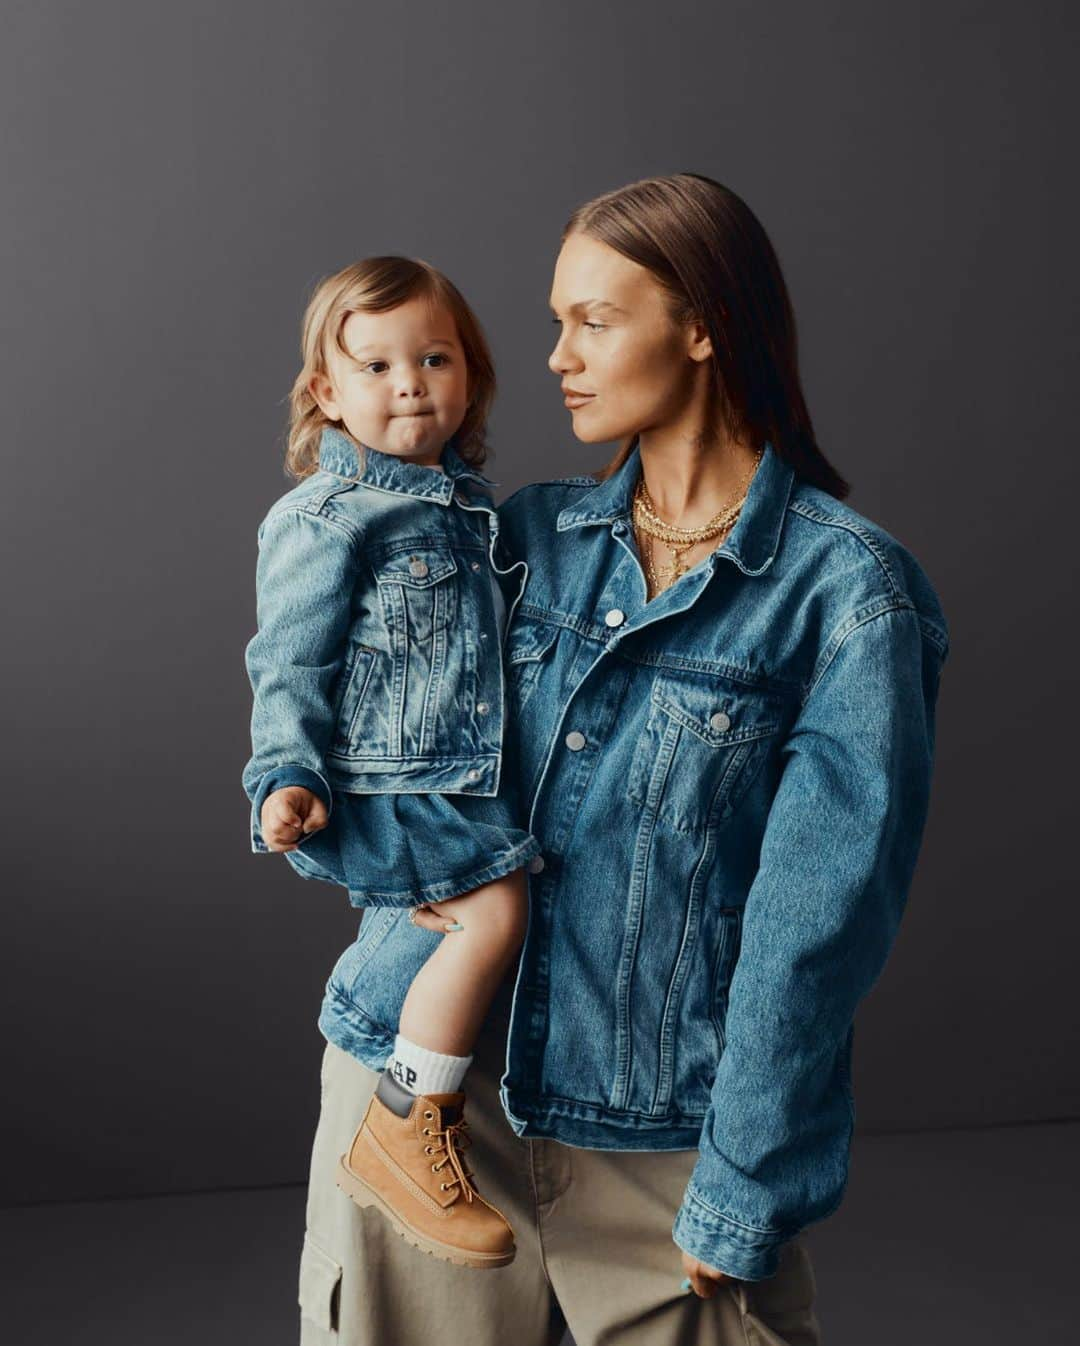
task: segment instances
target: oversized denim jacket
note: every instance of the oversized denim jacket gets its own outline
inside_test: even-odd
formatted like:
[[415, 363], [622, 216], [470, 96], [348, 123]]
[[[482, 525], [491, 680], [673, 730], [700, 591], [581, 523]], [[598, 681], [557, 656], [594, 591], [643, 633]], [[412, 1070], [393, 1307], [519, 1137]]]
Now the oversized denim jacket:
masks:
[[[838, 1208], [844, 1191], [854, 1116], [851, 1070], [855, 1009], [881, 974], [903, 913], [927, 814], [934, 746], [935, 705], [949, 634], [935, 591], [913, 555], [883, 529], [803, 480], [766, 445], [741, 515], [725, 543], [648, 604], [629, 518], [640, 453], [602, 484], [587, 476], [526, 486], [501, 505], [502, 541], [529, 571], [506, 641], [514, 732], [507, 748], [542, 854], [530, 866], [531, 917], [515, 987], [502, 1100], [515, 1132], [592, 1148], [628, 1150], [698, 1148], [698, 1157], [672, 1231], [677, 1245], [708, 1264], [747, 1281], [773, 1275], [781, 1243]], [[440, 936], [415, 931], [397, 912], [370, 913], [329, 980], [319, 1025], [327, 1037], [376, 1066], [386, 1057], [405, 988]]]
[[[275, 502], [258, 528], [257, 631], [244, 652], [253, 692], [252, 753], [241, 777], [251, 803], [251, 846], [257, 852], [269, 851], [259, 829], [262, 803], [273, 790], [296, 784], [312, 789], [332, 809], [332, 787], [355, 793], [449, 792], [495, 796], [501, 780], [505, 686], [491, 592], [492, 573], [501, 586], [516, 567], [500, 568], [494, 559], [499, 530], [488, 478], [466, 465], [450, 442], [443, 448], [440, 473], [367, 447], [363, 471], [352, 439], [330, 426], [321, 435], [318, 470]], [[521, 575], [511, 577], [513, 600], [520, 594]]]

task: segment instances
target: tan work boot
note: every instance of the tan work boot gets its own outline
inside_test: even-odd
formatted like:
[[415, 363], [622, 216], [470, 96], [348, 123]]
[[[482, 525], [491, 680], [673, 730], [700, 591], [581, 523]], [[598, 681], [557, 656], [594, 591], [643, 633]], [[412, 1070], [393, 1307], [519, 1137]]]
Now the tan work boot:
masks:
[[404, 1089], [388, 1072], [383, 1074], [347, 1153], [341, 1156], [336, 1184], [360, 1206], [379, 1209], [408, 1243], [443, 1260], [477, 1269], [507, 1265], [516, 1256], [512, 1229], [499, 1210], [481, 1198], [460, 1152], [470, 1143], [463, 1114], [465, 1094], [461, 1092], [416, 1096]]

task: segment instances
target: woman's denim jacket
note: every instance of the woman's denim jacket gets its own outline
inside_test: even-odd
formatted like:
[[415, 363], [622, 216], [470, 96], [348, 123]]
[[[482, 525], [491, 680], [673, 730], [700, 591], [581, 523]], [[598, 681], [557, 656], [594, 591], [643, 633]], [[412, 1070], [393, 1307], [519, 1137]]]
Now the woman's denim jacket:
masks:
[[352, 439], [330, 426], [321, 435], [318, 470], [274, 503], [259, 527], [256, 578], [258, 631], [246, 647], [245, 660], [254, 695], [251, 728], [253, 753], [242, 774], [251, 807], [252, 850], [269, 851], [260, 832], [260, 809], [269, 792], [291, 785], [306, 785], [332, 809], [332, 787], [355, 793], [450, 792], [494, 796], [499, 790], [502, 767], [504, 685], [491, 584], [496, 545], [499, 529], [488, 478], [466, 465], [450, 442], [443, 448], [441, 473], [367, 447], [363, 471]]
[[[527, 558], [528, 579], [506, 636], [513, 732], [506, 748], [543, 855], [531, 863], [531, 919], [516, 982], [502, 1100], [515, 1132], [592, 1148], [632, 1150], [698, 1148], [699, 1154], [672, 1232], [681, 1249], [740, 1279], [773, 1275], [781, 1243], [838, 1208], [844, 1190], [854, 1117], [851, 1071], [854, 1010], [881, 974], [904, 910], [929, 804], [937, 691], [949, 635], [937, 596], [916, 560], [896, 539], [849, 507], [801, 480], [767, 445], [737, 524], [723, 546], [648, 604], [629, 519], [639, 452], [601, 485], [589, 476], [526, 486], [499, 507], [506, 561]], [[377, 1068], [386, 1057], [408, 980], [440, 939], [385, 910], [369, 913], [329, 980], [320, 1023], [325, 1036]]]

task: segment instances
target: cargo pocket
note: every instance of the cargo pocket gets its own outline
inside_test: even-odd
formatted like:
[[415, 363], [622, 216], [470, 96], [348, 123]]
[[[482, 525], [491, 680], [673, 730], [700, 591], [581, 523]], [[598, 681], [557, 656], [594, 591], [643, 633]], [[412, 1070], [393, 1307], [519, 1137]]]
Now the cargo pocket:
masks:
[[305, 1233], [300, 1266], [298, 1301], [302, 1315], [328, 1334], [337, 1335], [338, 1331], [342, 1266], [336, 1262], [309, 1235]]

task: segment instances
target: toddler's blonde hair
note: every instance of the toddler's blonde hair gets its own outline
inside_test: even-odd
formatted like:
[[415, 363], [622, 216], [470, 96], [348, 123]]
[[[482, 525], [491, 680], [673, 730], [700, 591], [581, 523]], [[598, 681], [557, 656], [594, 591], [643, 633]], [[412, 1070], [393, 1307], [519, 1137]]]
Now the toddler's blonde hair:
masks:
[[[487, 458], [486, 425], [495, 393], [495, 373], [491, 353], [478, 319], [457, 288], [442, 272], [422, 260], [390, 255], [365, 258], [317, 282], [303, 316], [301, 339], [302, 366], [290, 393], [290, 418], [285, 465], [288, 472], [299, 481], [318, 470], [319, 445], [324, 427], [334, 425], [348, 435], [347, 427], [328, 418], [308, 388], [314, 374], [329, 375], [328, 355], [333, 348], [348, 360], [352, 358], [342, 340], [342, 329], [350, 312], [386, 312], [418, 296], [446, 309], [454, 319], [464, 351], [469, 377], [469, 403], [461, 426], [454, 437], [454, 447], [469, 466], [481, 467]], [[363, 463], [363, 446], [357, 445], [358, 450]]]

